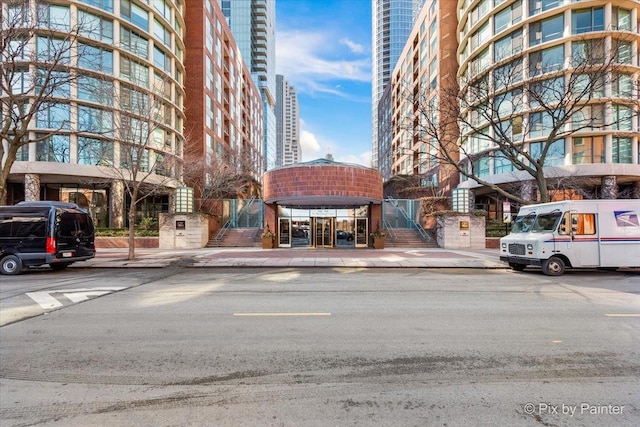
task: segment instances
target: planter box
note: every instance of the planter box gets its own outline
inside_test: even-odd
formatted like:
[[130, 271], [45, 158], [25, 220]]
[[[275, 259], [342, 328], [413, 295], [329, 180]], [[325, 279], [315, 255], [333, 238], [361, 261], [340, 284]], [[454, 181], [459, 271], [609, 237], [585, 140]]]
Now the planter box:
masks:
[[265, 249], [273, 249], [274, 247], [274, 239], [272, 238], [262, 238], [262, 248]]
[[376, 249], [384, 249], [385, 245], [385, 239], [387, 238], [382, 238], [378, 237], [378, 238], [373, 237], [373, 248]]

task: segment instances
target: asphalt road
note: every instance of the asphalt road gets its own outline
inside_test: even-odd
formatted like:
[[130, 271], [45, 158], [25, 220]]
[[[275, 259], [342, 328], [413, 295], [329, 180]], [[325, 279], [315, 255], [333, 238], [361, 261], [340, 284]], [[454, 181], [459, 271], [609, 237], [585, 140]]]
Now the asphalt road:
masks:
[[62, 272], [38, 271], [0, 281], [0, 409], [0, 425], [134, 426], [214, 425], [218, 426], [437, 425], [537, 425], [640, 425], [640, 274], [591, 271], [571, 272], [554, 279], [537, 272], [520, 273], [499, 270], [351, 269], [110, 269], [78, 269]]

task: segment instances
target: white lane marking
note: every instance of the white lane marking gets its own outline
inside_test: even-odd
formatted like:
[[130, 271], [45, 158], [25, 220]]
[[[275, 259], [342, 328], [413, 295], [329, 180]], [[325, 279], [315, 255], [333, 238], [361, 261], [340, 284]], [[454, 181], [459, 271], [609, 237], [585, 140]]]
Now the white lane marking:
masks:
[[280, 312], [270, 313], [264, 312], [266, 313], [233, 313], [233, 316], [239, 316], [248, 317], [253, 316], [260, 317], [266, 317], [273, 316], [271, 317], [282, 316], [330, 316], [332, 313], [313, 313], [315, 312], [307, 313], [288, 313]]
[[62, 307], [64, 305], [51, 294], [61, 294], [74, 303], [85, 301], [92, 297], [100, 296], [125, 289], [127, 287], [101, 287], [97, 288], [89, 288], [69, 289], [55, 290], [39, 292], [31, 292], [25, 294], [46, 310]]

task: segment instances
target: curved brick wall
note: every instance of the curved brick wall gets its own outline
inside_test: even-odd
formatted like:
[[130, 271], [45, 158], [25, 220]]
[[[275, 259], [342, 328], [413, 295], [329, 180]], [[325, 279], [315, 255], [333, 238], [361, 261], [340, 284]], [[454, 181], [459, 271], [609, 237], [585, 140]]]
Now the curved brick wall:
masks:
[[266, 203], [270, 203], [295, 199], [307, 200], [316, 199], [319, 203], [323, 200], [345, 201], [350, 198], [360, 201], [365, 200], [375, 203], [381, 203], [383, 196], [383, 185], [382, 175], [376, 170], [360, 166], [337, 163], [333, 164], [299, 164], [269, 171], [263, 175], [263, 197]]

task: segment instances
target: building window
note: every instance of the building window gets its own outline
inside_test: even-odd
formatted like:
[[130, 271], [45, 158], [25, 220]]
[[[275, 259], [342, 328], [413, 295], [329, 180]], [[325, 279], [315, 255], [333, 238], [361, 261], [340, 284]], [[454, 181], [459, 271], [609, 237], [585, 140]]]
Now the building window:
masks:
[[38, 37], [37, 39], [36, 48], [38, 59], [47, 62], [54, 60], [62, 64], [69, 64], [70, 56], [70, 50], [71, 46], [69, 40], [64, 40], [56, 38]]
[[561, 2], [561, 0], [529, 0], [529, 16], [533, 16], [542, 12], [558, 6]]
[[564, 60], [564, 43], [556, 46], [532, 53], [529, 56], [529, 73], [530, 77], [559, 70], [562, 69]]
[[126, 50], [141, 58], [148, 59], [149, 53], [148, 48], [149, 42], [146, 38], [127, 28], [121, 26], [120, 37], [121, 46]]
[[540, 21], [529, 24], [529, 46], [534, 46], [542, 43], [560, 38], [562, 36], [564, 28], [564, 16], [560, 14], [553, 17]]
[[70, 129], [70, 104], [52, 103], [43, 103], [41, 109], [36, 114], [36, 125], [38, 128], [55, 129]]
[[577, 34], [595, 31], [604, 31], [604, 7], [597, 7], [593, 8], [574, 10], [572, 13], [572, 34]]
[[154, 65], [158, 68], [163, 70], [170, 74], [171, 71], [171, 57], [159, 48], [154, 46]]
[[78, 43], [78, 67], [113, 75], [113, 52], [109, 50], [104, 49], [94, 46]]
[[505, 37], [495, 42], [494, 47], [494, 61], [498, 62], [499, 61], [510, 56], [517, 54], [522, 51], [523, 45], [523, 41], [522, 30], [517, 30]]
[[52, 4], [38, 4], [38, 25], [50, 29], [59, 30], [67, 33], [70, 29], [70, 8], [64, 6]]
[[[47, 139], [36, 144], [36, 161], [54, 162], [65, 163], [70, 163], [70, 140], [68, 135], [54, 135], [47, 138]], [[37, 135], [37, 137], [41, 137], [44, 135]]]
[[615, 30], [627, 31], [631, 31], [631, 12], [630, 10], [617, 7], [612, 7], [612, 29]]
[[550, 133], [554, 126], [554, 120], [552, 115], [545, 111], [540, 112], [531, 113], [529, 118], [530, 122], [529, 137], [534, 138], [546, 137]]
[[109, 12], [113, 12], [113, 0], [80, 0], [80, 2], [90, 5], [95, 7]]
[[171, 13], [171, 7], [167, 4], [166, 0], [153, 0], [153, 5], [155, 10], [156, 10], [168, 21], [170, 21]]
[[80, 75], [78, 78], [77, 83], [78, 99], [89, 101], [106, 105], [112, 105], [114, 96], [113, 89], [113, 82], [93, 77], [92, 76]]
[[[562, 165], [564, 164], [565, 150], [565, 142], [563, 138], [552, 142], [548, 148], [543, 165], [545, 167]], [[539, 160], [542, 155], [542, 151], [547, 142], [543, 140], [543, 142], [530, 143], [530, 154], [534, 159]]]
[[164, 45], [170, 48], [171, 46], [171, 35], [170, 31], [165, 28], [157, 19], [154, 19], [154, 36], [157, 40], [161, 41]]
[[597, 137], [574, 137], [572, 150], [573, 156], [573, 164], [604, 163], [604, 141], [602, 136]]
[[523, 1], [519, 0], [503, 10], [494, 16], [494, 34], [497, 34], [512, 25], [521, 21], [522, 17], [522, 2]]
[[109, 166], [113, 166], [113, 144], [110, 142], [92, 138], [80, 137], [78, 139], [78, 164], [88, 165]]
[[480, 177], [489, 175], [490, 169], [490, 164], [489, 160], [490, 160], [489, 156], [481, 156], [481, 157], [473, 161], [473, 171], [474, 175]]
[[572, 115], [572, 128], [574, 131], [587, 130], [596, 130], [603, 129], [604, 125], [604, 105], [600, 104], [596, 105], [586, 105]]
[[612, 163], [632, 163], [632, 138], [613, 137], [612, 142]]
[[106, 43], [113, 43], [113, 23], [111, 20], [105, 19], [91, 13], [80, 10], [78, 13], [78, 17], [79, 31], [80, 35], [96, 40], [102, 41]]
[[109, 136], [113, 134], [113, 116], [112, 112], [96, 108], [82, 105], [78, 107], [78, 131], [83, 132], [89, 132]]
[[631, 131], [633, 130], [633, 122], [632, 124], [633, 110], [629, 106], [625, 105], [616, 104], [612, 106], [613, 119], [612, 128], [616, 130]]
[[511, 161], [501, 152], [497, 152], [494, 157], [494, 174], [498, 174], [507, 173], [514, 171], [514, 167]]
[[134, 3], [130, 0], [120, 0], [121, 4], [120, 11], [120, 15], [127, 20], [132, 23], [137, 27], [143, 29], [148, 32], [149, 28], [149, 22], [148, 13], [138, 5]]
[[579, 67], [587, 65], [600, 64], [604, 63], [604, 39], [594, 39], [590, 40], [572, 41], [572, 63], [574, 67]]
[[147, 67], [134, 61], [124, 57], [120, 57], [120, 76], [124, 79], [130, 82], [140, 86], [149, 87], [149, 71]]
[[612, 86], [612, 96], [618, 97], [631, 98], [633, 93], [633, 77], [629, 74], [617, 73], [613, 75]]
[[631, 42], [614, 39], [612, 42], [612, 47], [614, 52], [615, 58], [615, 62], [621, 64], [632, 64], [632, 47]]

